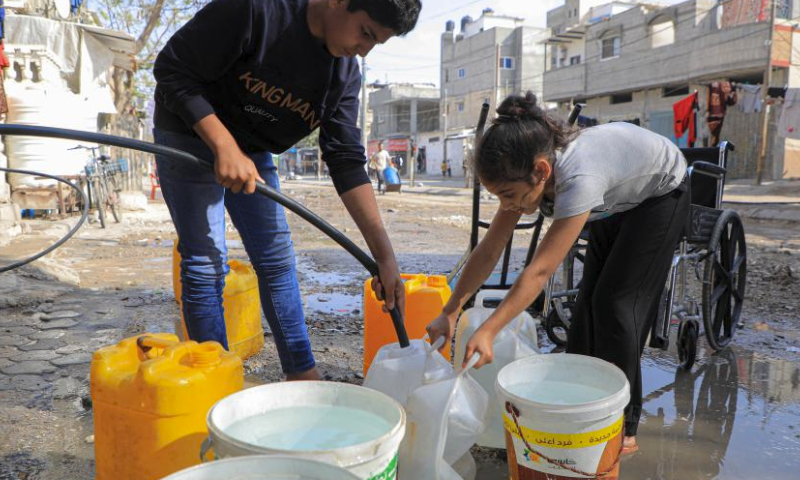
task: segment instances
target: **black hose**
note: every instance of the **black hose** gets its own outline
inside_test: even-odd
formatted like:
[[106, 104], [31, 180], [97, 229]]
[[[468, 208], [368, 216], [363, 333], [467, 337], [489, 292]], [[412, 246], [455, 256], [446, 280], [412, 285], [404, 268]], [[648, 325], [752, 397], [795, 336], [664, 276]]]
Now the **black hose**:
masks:
[[80, 194], [82, 201], [83, 209], [81, 217], [77, 223], [62, 238], [46, 249], [34, 255], [6, 266], [0, 267], [0, 273], [6, 272], [20, 267], [32, 262], [46, 255], [62, 245], [76, 233], [85, 221], [88, 215], [88, 199], [84, 191], [72, 183], [60, 177], [40, 172], [0, 167], [0, 171], [35, 176], [46, 177], [68, 185]]
[[[206, 169], [213, 169], [213, 163], [199, 158], [180, 150], [148, 142], [105, 134], [58, 128], [9, 124], [0, 124], [0, 135], [11, 135], [56, 138], [90, 142], [125, 148], [168, 157], [196, 165]], [[301, 204], [257, 180], [256, 185], [257, 192], [275, 201], [299, 216], [323, 232], [359, 261], [372, 276], [379, 276], [379, 268], [376, 262], [342, 233]], [[401, 347], [409, 347], [409, 340], [399, 308], [396, 304], [389, 312]]]

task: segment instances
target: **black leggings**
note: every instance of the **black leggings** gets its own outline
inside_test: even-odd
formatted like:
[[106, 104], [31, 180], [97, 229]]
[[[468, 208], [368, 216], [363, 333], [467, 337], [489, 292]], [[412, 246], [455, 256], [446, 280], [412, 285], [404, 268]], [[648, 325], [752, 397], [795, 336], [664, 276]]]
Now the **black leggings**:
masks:
[[689, 199], [682, 185], [670, 194], [648, 200], [633, 209], [589, 224], [590, 233], [581, 285], [570, 331], [567, 352], [593, 356], [613, 363], [626, 374], [631, 388], [631, 399], [625, 411], [625, 436], [632, 436], [636, 434], [642, 407], [642, 389], [640, 359], [648, 333], [657, 314], [660, 298], [664, 290], [675, 248], [688, 215]]

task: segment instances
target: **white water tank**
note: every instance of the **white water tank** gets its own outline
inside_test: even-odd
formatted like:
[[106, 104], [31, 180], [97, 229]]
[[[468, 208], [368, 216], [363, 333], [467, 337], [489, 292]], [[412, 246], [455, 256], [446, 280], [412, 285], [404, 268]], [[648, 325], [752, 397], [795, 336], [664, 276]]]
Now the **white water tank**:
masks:
[[[97, 132], [97, 109], [92, 103], [69, 91], [62, 87], [46, 83], [12, 82], [5, 84], [9, 107], [6, 123], [66, 128], [92, 132]], [[68, 150], [80, 144], [87, 146], [97, 146], [83, 142], [36, 137], [6, 136], [5, 139], [9, 168], [30, 170], [55, 175], [74, 175], [82, 173], [91, 153], [85, 150]], [[35, 180], [32, 176], [9, 174], [9, 182], [13, 190], [20, 187], [42, 187], [54, 185], [55, 180]]]

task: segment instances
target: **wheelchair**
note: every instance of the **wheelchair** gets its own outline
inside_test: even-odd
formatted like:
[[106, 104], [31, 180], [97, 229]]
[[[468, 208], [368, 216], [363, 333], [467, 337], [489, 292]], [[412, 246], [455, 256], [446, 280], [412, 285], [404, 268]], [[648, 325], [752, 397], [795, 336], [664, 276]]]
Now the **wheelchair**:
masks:
[[[740, 217], [735, 210], [721, 208], [728, 159], [735, 146], [729, 142], [722, 142], [718, 148], [686, 148], [680, 149], [687, 161], [689, 178], [687, 194], [690, 198], [689, 214], [674, 255], [669, 275], [648, 342], [651, 347], [669, 349], [671, 327], [677, 324], [677, 351], [681, 368], [689, 371], [695, 363], [701, 320], [709, 346], [719, 352], [730, 343], [738, 326], [745, 296], [747, 261], [747, 252], [744, 228]], [[561, 290], [555, 291], [555, 278], [551, 278], [546, 288], [544, 309], [545, 329], [549, 339], [557, 345], [565, 345], [580, 282], [576, 281], [578, 264], [583, 262], [588, 236], [585, 230], [571, 249], [562, 266]], [[701, 284], [699, 303], [694, 292], [690, 292], [688, 278], [691, 270]]]

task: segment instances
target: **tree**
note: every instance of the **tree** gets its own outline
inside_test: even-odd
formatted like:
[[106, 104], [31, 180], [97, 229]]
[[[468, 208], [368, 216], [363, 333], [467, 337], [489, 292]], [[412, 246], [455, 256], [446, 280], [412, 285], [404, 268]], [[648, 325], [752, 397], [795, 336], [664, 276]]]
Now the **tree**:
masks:
[[155, 85], [152, 71], [155, 58], [165, 43], [175, 31], [193, 16], [195, 12], [205, 4], [207, 0], [99, 0], [96, 7], [102, 26], [128, 33], [137, 39], [134, 54], [137, 68], [135, 74], [120, 68], [115, 68], [111, 80], [111, 86], [114, 92], [114, 101], [118, 112], [123, 114], [129, 111], [132, 103], [136, 98], [148, 99], [152, 97]]

